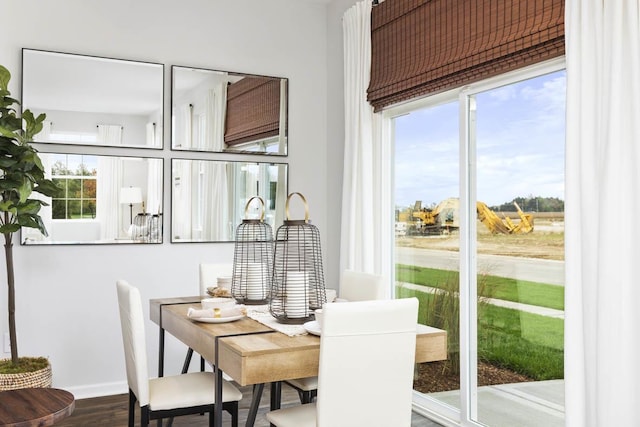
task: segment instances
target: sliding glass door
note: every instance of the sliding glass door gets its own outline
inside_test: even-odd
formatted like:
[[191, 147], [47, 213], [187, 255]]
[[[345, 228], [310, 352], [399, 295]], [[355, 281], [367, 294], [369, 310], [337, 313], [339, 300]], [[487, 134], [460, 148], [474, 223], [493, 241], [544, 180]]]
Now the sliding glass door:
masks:
[[416, 404], [438, 421], [463, 425], [563, 426], [564, 220], [564, 116], [565, 74], [559, 61], [422, 100], [387, 112], [393, 124], [395, 183], [395, 297], [417, 296], [420, 301], [420, 322], [448, 331], [448, 361], [418, 365], [415, 378]]

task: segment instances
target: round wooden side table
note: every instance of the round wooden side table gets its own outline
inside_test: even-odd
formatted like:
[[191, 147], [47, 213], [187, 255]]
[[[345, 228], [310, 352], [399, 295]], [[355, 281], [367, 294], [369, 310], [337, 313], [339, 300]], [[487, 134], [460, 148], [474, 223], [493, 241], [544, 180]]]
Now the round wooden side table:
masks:
[[57, 422], [71, 415], [75, 407], [75, 400], [73, 394], [65, 390], [53, 388], [27, 388], [25, 389], [12, 390], [0, 392], [0, 426], [23, 427], [50, 426]]

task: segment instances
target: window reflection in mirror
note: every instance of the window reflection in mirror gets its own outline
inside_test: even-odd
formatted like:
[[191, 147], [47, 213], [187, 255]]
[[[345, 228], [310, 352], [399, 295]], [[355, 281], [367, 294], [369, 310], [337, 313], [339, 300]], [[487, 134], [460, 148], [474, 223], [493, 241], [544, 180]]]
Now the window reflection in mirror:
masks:
[[220, 71], [172, 66], [172, 149], [179, 150], [222, 152], [257, 153], [277, 155], [287, 155], [287, 78], [282, 78], [235, 73]]
[[43, 129], [36, 137], [34, 141], [52, 143], [147, 148], [162, 149], [164, 66], [160, 64], [97, 57], [27, 49], [23, 49], [22, 104], [24, 109], [29, 109], [35, 114], [46, 113], [46, 118]]
[[275, 230], [282, 224], [285, 217], [285, 205], [287, 194], [288, 171], [287, 164], [238, 162], [181, 159], [172, 159], [172, 208], [171, 241], [175, 243], [180, 242], [221, 242], [234, 240], [237, 226], [245, 219], [258, 219], [262, 213], [262, 204], [254, 200], [247, 208], [247, 203], [252, 197], [259, 196], [264, 202], [264, 220]]
[[156, 158], [124, 157], [97, 155], [57, 153], [40, 153], [40, 155], [46, 170], [47, 177], [57, 183], [61, 190], [57, 197], [51, 198], [33, 192], [33, 197], [40, 197], [49, 205], [43, 207], [40, 213], [49, 235], [44, 237], [37, 229], [22, 228], [22, 243], [26, 245], [59, 244], [157, 243], [162, 243], [163, 160]]

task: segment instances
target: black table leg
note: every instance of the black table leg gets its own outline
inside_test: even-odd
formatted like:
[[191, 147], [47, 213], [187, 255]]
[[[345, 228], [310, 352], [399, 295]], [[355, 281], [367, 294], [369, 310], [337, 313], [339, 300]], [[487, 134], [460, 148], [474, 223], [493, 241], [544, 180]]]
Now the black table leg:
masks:
[[270, 406], [270, 410], [275, 410], [280, 409], [281, 405], [281, 389], [282, 385], [281, 381], [271, 382], [271, 388], [270, 399], [271, 397]]
[[264, 383], [261, 384], [254, 384], [253, 389], [252, 400], [248, 415], [247, 416], [246, 427], [254, 427], [255, 421], [259, 407], [264, 387]]

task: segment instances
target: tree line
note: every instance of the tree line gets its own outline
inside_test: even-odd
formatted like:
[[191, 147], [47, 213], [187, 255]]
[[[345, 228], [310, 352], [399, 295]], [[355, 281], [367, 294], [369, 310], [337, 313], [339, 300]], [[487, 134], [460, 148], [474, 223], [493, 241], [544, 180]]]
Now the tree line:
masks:
[[516, 202], [524, 212], [564, 212], [564, 201], [555, 197], [539, 197], [530, 196], [526, 197], [517, 197], [510, 202], [504, 203], [500, 205], [491, 206], [490, 208], [495, 211], [504, 212], [515, 212], [516, 208], [513, 202]]

